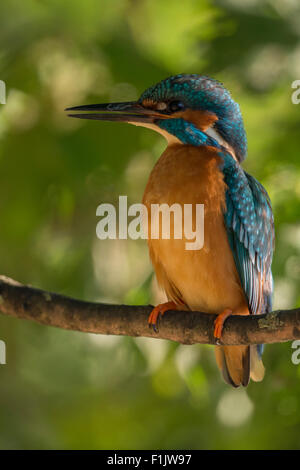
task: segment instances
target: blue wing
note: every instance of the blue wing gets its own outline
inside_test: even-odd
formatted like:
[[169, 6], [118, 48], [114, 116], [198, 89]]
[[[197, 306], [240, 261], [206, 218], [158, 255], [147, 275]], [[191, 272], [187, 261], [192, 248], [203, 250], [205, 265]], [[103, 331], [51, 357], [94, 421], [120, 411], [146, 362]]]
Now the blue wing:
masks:
[[273, 283], [272, 279], [271, 266], [275, 240], [273, 215], [270, 200], [266, 191], [260, 183], [253, 177], [245, 172], [231, 156], [227, 154], [224, 158], [224, 178], [227, 185], [226, 200], [226, 209], [224, 218], [230, 245], [232, 250], [242, 286], [248, 301], [251, 314], [271, 312]]

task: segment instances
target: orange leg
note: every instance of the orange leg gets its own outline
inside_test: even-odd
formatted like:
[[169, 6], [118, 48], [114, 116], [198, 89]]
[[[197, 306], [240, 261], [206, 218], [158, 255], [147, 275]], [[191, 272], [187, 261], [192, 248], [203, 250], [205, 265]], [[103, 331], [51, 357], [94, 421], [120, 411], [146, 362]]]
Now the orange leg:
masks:
[[149, 314], [148, 323], [150, 328], [152, 326], [154, 331], [158, 333], [158, 320], [160, 315], [162, 316], [166, 311], [170, 310], [174, 310], [178, 307], [177, 306], [173, 301], [170, 301], [165, 303], [157, 305], [152, 311], [150, 315]]
[[214, 336], [216, 340], [216, 344], [220, 344], [220, 340], [222, 335], [222, 332], [225, 320], [232, 314], [232, 310], [228, 309], [226, 309], [220, 314], [219, 314], [215, 320], [214, 325]]

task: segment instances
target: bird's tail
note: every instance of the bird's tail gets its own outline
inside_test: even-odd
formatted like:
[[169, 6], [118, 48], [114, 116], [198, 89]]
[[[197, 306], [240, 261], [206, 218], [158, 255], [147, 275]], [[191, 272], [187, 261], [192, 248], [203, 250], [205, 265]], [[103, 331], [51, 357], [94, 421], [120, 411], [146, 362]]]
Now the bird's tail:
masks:
[[264, 374], [264, 367], [260, 355], [259, 355], [257, 346], [216, 346], [215, 349], [216, 361], [225, 381], [226, 382], [234, 387], [239, 387], [240, 385], [247, 386], [250, 378], [255, 381], [262, 381]]

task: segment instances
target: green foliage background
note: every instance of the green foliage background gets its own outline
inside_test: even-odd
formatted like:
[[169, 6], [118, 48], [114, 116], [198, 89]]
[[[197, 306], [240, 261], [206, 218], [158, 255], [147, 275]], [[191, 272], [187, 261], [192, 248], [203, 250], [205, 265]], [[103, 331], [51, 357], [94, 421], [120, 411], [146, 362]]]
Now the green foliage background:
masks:
[[[77, 121], [65, 118], [63, 110], [66, 106], [96, 102], [134, 99], [147, 87], [172, 74], [186, 72], [209, 74], [224, 82], [241, 106], [248, 134], [249, 154], [244, 167], [265, 185], [272, 199], [276, 224], [276, 252], [273, 266], [275, 279], [275, 308], [299, 305], [300, 243], [299, 205], [300, 187], [299, 132], [300, 107], [291, 103], [291, 82], [300, 78], [300, 4], [295, 0], [162, 0], [2, 0], [0, 4], [0, 78], [7, 83], [7, 105], [0, 105], [0, 248], [1, 272], [22, 282], [83, 299], [133, 303], [154, 302], [156, 297], [146, 243], [142, 241], [98, 241], [95, 234], [97, 206], [102, 202], [116, 202], [119, 194], [128, 194], [130, 202], [139, 202], [151, 168], [165, 146], [161, 137], [147, 130], [128, 125]], [[7, 343], [7, 365], [0, 366], [0, 448], [5, 449], [37, 448], [100, 449], [184, 448], [197, 449], [287, 449], [300, 447], [300, 368], [291, 362], [291, 344], [279, 344], [266, 347], [264, 358], [267, 371], [263, 383], [251, 383], [247, 390], [232, 390], [222, 382], [214, 361], [213, 348], [208, 346], [181, 346], [163, 341], [99, 336], [63, 331], [0, 316], [0, 337]]]

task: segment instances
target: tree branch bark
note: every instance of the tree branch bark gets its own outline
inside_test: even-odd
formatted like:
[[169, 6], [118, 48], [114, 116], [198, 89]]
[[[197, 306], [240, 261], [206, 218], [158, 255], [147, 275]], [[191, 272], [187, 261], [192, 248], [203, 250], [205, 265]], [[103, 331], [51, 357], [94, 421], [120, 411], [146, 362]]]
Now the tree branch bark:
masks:
[[[165, 313], [159, 324], [159, 332], [155, 333], [148, 325], [147, 320], [152, 308], [151, 306], [138, 306], [116, 305], [89, 302], [83, 301], [24, 285], [5, 276], [0, 276], [0, 312], [5, 315], [34, 321], [41, 324], [71, 330], [109, 335], [124, 335], [136, 337], [148, 337], [172, 340], [184, 344], [202, 343], [207, 344], [216, 344], [213, 335], [215, 315], [206, 313], [181, 311], [170, 311]], [[227, 319], [223, 329], [222, 344], [229, 345], [237, 345], [284, 342], [300, 338], [300, 308], [291, 310], [281, 310], [263, 315], [249, 316], [232, 316]]]

